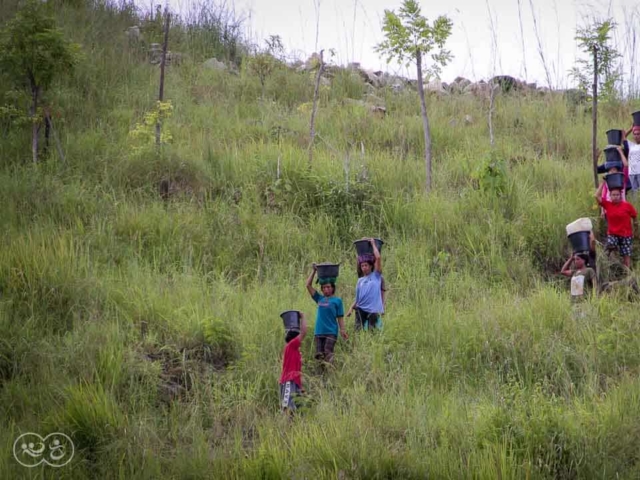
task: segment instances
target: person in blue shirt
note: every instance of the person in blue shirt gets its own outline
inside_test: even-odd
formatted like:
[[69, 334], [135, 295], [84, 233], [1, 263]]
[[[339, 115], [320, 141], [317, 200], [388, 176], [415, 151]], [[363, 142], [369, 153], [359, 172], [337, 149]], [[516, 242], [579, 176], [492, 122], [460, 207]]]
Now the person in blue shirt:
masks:
[[365, 330], [381, 329], [382, 325], [380, 315], [384, 313], [384, 305], [382, 293], [382, 273], [381, 256], [374, 239], [369, 239], [374, 253], [373, 260], [367, 258], [359, 264], [363, 274], [358, 280], [356, 288], [356, 297], [347, 314], [349, 317], [355, 308], [356, 315], [355, 326], [356, 330], [364, 329]]
[[317, 269], [314, 263], [313, 270], [307, 279], [306, 286], [307, 290], [318, 306], [317, 310], [314, 334], [316, 349], [315, 357], [324, 367], [324, 362], [331, 364], [333, 363], [334, 349], [337, 339], [338, 331], [344, 340], [348, 339], [343, 320], [344, 314], [344, 309], [342, 299], [335, 296], [335, 278], [319, 278], [318, 282], [321, 286], [322, 295], [315, 290], [312, 285]]

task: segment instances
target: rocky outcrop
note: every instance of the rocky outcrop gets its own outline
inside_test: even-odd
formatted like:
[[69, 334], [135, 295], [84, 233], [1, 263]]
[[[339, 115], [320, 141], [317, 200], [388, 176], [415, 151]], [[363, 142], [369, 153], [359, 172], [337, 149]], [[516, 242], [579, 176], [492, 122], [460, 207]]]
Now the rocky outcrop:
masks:
[[[149, 63], [153, 65], [159, 65], [162, 60], [162, 46], [158, 43], [151, 43], [148, 53]], [[181, 63], [183, 59], [183, 55], [178, 52], [167, 51], [166, 58], [166, 65], [177, 65]]]
[[224, 71], [228, 70], [227, 65], [223, 62], [220, 61], [213, 57], [212, 57], [203, 62], [202, 66], [207, 69], [214, 70]]

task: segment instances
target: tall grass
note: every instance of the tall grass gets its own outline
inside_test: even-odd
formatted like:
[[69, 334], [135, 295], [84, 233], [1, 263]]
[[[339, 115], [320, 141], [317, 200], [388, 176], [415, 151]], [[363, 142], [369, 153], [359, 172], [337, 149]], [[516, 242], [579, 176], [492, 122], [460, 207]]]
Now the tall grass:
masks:
[[[422, 136], [416, 92], [379, 89], [373, 99], [359, 79], [341, 70], [322, 88], [313, 167], [307, 170], [308, 117], [314, 82], [310, 75], [282, 68], [269, 77], [262, 97], [260, 83], [241, 66], [241, 31], [236, 17], [221, 6], [202, 5], [204, 14], [179, 20], [175, 28], [175, 49], [187, 54], [184, 63], [168, 67], [165, 93], [175, 111], [163, 126], [174, 138], [161, 152], [132, 146], [128, 133], [154, 105], [158, 71], [124, 37], [125, 28], [138, 23], [152, 41], [154, 16], [139, 17], [127, 4], [58, 2], [58, 22], [89, 54], [74, 78], [55, 85], [49, 97], [59, 110], [59, 130], [66, 161], [52, 155], [36, 167], [28, 163], [28, 133], [16, 126], [1, 124], [7, 135], [0, 145], [0, 440], [0, 478], [24, 478], [30, 474], [10, 456], [14, 441], [22, 432], [66, 432], [76, 443], [76, 458], [63, 469], [34, 468], [35, 478], [637, 478], [640, 344], [634, 303], [611, 295], [587, 303], [584, 317], [574, 316], [566, 281], [557, 274], [569, 250], [563, 227], [580, 216], [598, 219], [591, 193], [588, 113], [555, 96], [500, 96], [495, 104], [495, 152], [490, 153], [484, 101], [469, 96], [429, 97], [435, 156], [433, 194], [423, 196]], [[278, 413], [278, 383], [284, 337], [279, 312], [292, 308], [304, 311], [313, 326], [315, 306], [303, 286], [312, 262], [341, 262], [337, 294], [350, 304], [357, 279], [352, 241], [365, 235], [384, 238], [383, 265], [389, 293], [383, 333], [357, 336], [347, 318], [351, 339], [337, 343], [335, 369], [323, 377], [313, 366], [313, 338], [303, 341], [304, 377], [309, 394], [300, 416], [290, 421]], [[481, 188], [481, 174], [492, 157], [506, 166], [501, 189]], [[240, 63], [238, 74], [204, 70], [199, 63], [211, 55]], [[605, 108], [600, 124], [618, 129], [632, 107]], [[163, 201], [158, 190], [163, 180], [171, 185], [169, 198]], [[386, 117], [373, 115], [368, 104], [385, 105]], [[220, 37], [227, 23], [233, 36]], [[2, 6], [2, 20], [14, 10]]]

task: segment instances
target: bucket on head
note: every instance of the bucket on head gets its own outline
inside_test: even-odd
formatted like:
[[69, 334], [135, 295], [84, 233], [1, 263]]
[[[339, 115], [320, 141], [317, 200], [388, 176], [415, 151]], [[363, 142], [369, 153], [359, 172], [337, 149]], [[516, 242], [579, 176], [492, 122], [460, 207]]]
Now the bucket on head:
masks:
[[316, 265], [318, 279], [327, 278], [337, 278], [339, 275], [339, 264], [325, 263]]
[[609, 190], [618, 189], [623, 189], [625, 184], [624, 173], [610, 173], [605, 176], [605, 180], [609, 189]]
[[636, 126], [640, 126], [640, 111], [637, 111], [632, 113], [633, 121], [633, 125]]
[[575, 233], [587, 231], [585, 232], [592, 232], [593, 228], [592, 222], [590, 218], [580, 218], [566, 226], [566, 230], [567, 236]]
[[[354, 246], [355, 245], [358, 256], [369, 254], [373, 254], [373, 249], [368, 239], [361, 239], [353, 242]], [[382, 245], [385, 243], [380, 239], [375, 238], [374, 240], [379, 252], [383, 251], [382, 250]]]
[[289, 310], [281, 313], [280, 315], [283, 320], [285, 330], [300, 330], [300, 312], [295, 310]]
[[609, 145], [604, 148], [605, 158], [605, 163], [618, 163], [622, 164], [622, 159], [618, 150], [618, 146], [614, 145]]
[[623, 131], [618, 129], [611, 129], [606, 132], [608, 144], [611, 145], [615, 145], [617, 146], [622, 145], [623, 137]]
[[586, 231], [572, 233], [568, 237], [571, 244], [574, 254], [576, 253], [589, 252], [590, 248], [590, 232]]
[[623, 163], [621, 162], [605, 162], [604, 167], [605, 167], [605, 171], [608, 172], [614, 168], [618, 170], [618, 172], [622, 172], [623, 168]]

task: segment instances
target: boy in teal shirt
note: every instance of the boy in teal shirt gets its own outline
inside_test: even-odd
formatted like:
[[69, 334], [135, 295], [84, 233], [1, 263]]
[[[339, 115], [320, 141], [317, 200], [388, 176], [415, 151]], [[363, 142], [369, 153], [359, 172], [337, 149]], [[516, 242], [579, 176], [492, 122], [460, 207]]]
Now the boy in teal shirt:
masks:
[[318, 305], [314, 332], [316, 351], [315, 358], [320, 361], [322, 366], [326, 362], [332, 365], [335, 345], [337, 340], [338, 332], [346, 340], [348, 336], [345, 329], [343, 320], [344, 314], [343, 302], [340, 298], [335, 296], [335, 279], [331, 279], [319, 278], [317, 282], [321, 284], [322, 295], [314, 289], [312, 285], [316, 272], [316, 267], [314, 263], [313, 270], [307, 279], [306, 286], [307, 290], [313, 299]]

